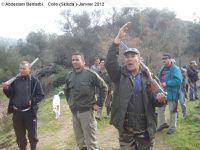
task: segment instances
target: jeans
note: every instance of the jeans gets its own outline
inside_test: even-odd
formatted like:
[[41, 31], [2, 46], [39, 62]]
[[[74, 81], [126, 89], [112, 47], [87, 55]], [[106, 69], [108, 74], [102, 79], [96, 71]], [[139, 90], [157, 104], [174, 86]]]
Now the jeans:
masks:
[[197, 82], [194, 82], [193, 84], [192, 82], [189, 90], [189, 96], [190, 100], [196, 98], [198, 98], [198, 93]]
[[185, 118], [186, 114], [186, 105], [185, 96], [185, 92], [182, 90], [180, 90], [180, 91], [179, 95], [180, 94], [179, 98], [179, 102], [181, 106], [182, 113]]

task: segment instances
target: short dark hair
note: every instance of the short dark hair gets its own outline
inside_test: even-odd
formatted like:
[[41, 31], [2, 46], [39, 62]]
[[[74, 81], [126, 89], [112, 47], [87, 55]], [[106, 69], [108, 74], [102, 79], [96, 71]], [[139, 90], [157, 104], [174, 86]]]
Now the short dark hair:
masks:
[[30, 63], [27, 61], [24, 61], [20, 62], [20, 65], [28, 65], [29, 68], [31, 68]]
[[81, 52], [80, 52], [76, 51], [78, 52], [74, 52], [73, 51], [72, 56], [74, 55], [78, 55], [81, 56], [82, 59], [85, 60], [85, 55]]

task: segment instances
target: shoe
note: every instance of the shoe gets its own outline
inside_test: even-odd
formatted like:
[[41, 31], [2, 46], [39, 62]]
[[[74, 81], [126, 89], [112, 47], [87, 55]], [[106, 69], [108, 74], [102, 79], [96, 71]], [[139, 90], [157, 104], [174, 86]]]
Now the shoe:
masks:
[[197, 100], [200, 98], [196, 97], [194, 98]]
[[159, 132], [166, 128], [169, 128], [169, 125], [166, 123], [165, 123], [161, 125], [160, 126], [157, 130], [157, 132]]
[[175, 132], [175, 130], [169, 129], [166, 134], [170, 135], [171, 134]]

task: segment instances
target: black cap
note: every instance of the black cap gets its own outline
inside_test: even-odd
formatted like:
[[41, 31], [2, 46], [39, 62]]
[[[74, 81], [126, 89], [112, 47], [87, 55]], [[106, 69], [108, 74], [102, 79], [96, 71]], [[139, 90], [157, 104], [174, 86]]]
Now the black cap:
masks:
[[162, 57], [162, 59], [171, 59], [171, 54], [169, 53], [164, 53]]
[[128, 50], [127, 48], [123, 54], [125, 55], [130, 52], [137, 54], [140, 54], [139, 50], [135, 48], [128, 48]]

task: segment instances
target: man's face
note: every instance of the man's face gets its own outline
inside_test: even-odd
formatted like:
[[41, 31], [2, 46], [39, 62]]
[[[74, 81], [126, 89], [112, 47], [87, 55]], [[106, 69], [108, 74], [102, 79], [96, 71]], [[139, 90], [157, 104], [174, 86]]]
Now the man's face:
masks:
[[95, 64], [98, 65], [100, 64], [100, 59], [98, 57], [95, 61]]
[[140, 63], [140, 56], [138, 54], [130, 52], [131, 53], [127, 53], [125, 56], [125, 63], [127, 67], [127, 69], [131, 72], [133, 72], [138, 71]]
[[20, 64], [19, 69], [19, 71], [22, 76], [26, 76], [30, 74], [30, 69], [29, 64]]
[[191, 66], [195, 69], [197, 66], [195, 63], [192, 63]]
[[100, 70], [104, 70], [105, 68], [105, 63], [106, 62], [102, 61], [100, 63]]
[[171, 64], [171, 59], [167, 58], [162, 58], [163, 65], [166, 67], [170, 66]]
[[72, 65], [75, 70], [78, 70], [83, 68], [85, 64], [85, 62], [83, 58], [79, 55], [72, 55]]

